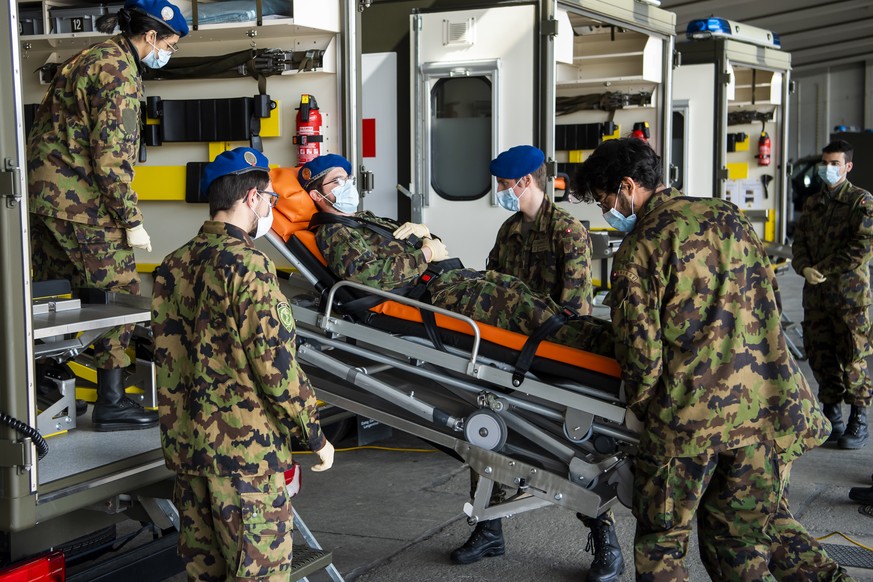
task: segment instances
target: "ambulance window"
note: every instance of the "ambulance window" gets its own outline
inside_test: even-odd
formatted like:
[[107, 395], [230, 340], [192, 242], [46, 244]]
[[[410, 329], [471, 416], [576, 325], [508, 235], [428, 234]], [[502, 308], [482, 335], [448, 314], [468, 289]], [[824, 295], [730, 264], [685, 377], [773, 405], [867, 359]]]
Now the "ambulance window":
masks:
[[491, 189], [491, 178], [487, 168], [492, 157], [492, 90], [490, 81], [484, 77], [442, 78], [435, 84], [431, 94], [432, 115], [431, 124], [431, 165], [430, 170], [431, 184], [436, 193], [447, 200], [475, 200], [488, 194]]

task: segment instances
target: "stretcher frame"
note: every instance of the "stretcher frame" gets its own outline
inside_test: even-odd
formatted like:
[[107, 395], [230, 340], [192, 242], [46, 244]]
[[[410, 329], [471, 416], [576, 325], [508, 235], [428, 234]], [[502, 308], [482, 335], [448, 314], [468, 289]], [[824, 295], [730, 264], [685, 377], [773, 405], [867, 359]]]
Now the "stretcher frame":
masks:
[[[630, 505], [632, 483], [631, 460], [639, 437], [624, 425], [626, 410], [621, 398], [573, 381], [546, 381], [528, 372], [520, 389], [513, 384], [513, 365], [482, 357], [480, 324], [467, 317], [421, 302], [349, 281], [337, 281], [325, 294], [318, 294], [319, 280], [276, 232], [271, 231], [266, 238], [302, 275], [286, 282], [297, 325], [297, 357], [322, 400], [424, 439], [467, 463], [480, 477], [473, 501], [463, 507], [470, 523], [518, 514], [554, 504], [594, 517], [600, 515], [617, 502]], [[471, 329], [472, 347], [468, 350], [452, 347], [437, 348], [427, 339], [383, 331], [337, 312], [334, 298], [344, 287], [360, 295], [370, 294], [464, 322]], [[519, 491], [500, 504], [488, 507], [493, 486], [504, 485]], [[614, 445], [603, 450], [604, 439]]]

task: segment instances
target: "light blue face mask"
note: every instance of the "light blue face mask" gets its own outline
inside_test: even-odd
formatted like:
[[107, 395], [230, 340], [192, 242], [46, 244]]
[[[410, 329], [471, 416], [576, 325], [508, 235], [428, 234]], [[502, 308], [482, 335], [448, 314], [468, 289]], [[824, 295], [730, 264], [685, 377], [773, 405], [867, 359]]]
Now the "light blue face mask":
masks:
[[621, 184], [616, 195], [616, 200], [613, 208], [612, 208], [607, 212], [603, 213], [603, 217], [610, 226], [621, 232], [627, 233], [633, 230], [637, 220], [637, 216], [633, 210], [634, 206], [633, 194], [632, 197], [632, 214], [626, 217], [618, 211], [616, 208], [621, 189]]
[[818, 175], [822, 180], [830, 186], [836, 185], [840, 180], [841, 176], [840, 171], [840, 167], [838, 166], [827, 164], [828, 165], [819, 164], [817, 169]]
[[509, 189], [503, 190], [497, 192], [497, 203], [503, 208], [511, 212], [517, 212], [520, 208], [520, 198], [527, 192], [528, 188], [525, 188], [521, 195], [517, 196], [514, 193], [514, 189], [520, 182], [520, 178], [516, 183], [516, 185]]
[[355, 185], [351, 179], [348, 179], [339, 185], [332, 191], [336, 201], [331, 203], [334, 208], [342, 213], [352, 214], [356, 212], [358, 208], [360, 197]]
[[[149, 43], [155, 50], [151, 51], [141, 60], [144, 64], [153, 69], [159, 69], [166, 65], [172, 56], [172, 52], [164, 49], [159, 49], [156, 45]], [[157, 56], [154, 54], [157, 49]]]

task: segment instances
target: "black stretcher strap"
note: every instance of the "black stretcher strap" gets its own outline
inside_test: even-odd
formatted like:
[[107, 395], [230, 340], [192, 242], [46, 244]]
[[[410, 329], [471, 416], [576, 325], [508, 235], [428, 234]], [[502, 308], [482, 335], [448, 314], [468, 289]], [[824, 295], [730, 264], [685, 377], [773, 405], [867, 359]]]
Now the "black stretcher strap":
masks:
[[359, 217], [341, 215], [324, 212], [317, 212], [311, 217], [308, 229], [313, 232], [320, 226], [328, 224], [340, 224], [349, 228], [358, 229], [367, 229], [387, 240], [395, 240], [406, 244], [414, 248], [419, 249], [422, 241], [416, 235], [411, 235], [405, 240], [396, 239], [391, 231], [379, 224]]
[[[431, 262], [426, 270], [413, 285], [409, 285], [390, 291], [396, 295], [429, 303], [426, 290], [430, 284], [446, 271], [465, 268], [459, 258], [451, 258], [443, 261]], [[356, 229], [366, 228], [387, 240], [397, 240], [391, 231], [379, 224], [356, 217], [320, 212], [316, 212], [311, 218], [308, 229], [314, 232], [320, 226], [327, 224], [337, 224]], [[343, 311], [362, 321], [370, 309], [389, 299], [378, 296], [362, 296], [340, 304]], [[436, 323], [434, 313], [428, 310], [419, 310], [427, 336], [437, 350], [445, 351], [445, 346], [441, 338], [439, 329]], [[330, 272], [330, 279], [334, 283], [340, 280], [319, 262], [319, 269], [310, 269], [315, 273]], [[422, 242], [413, 235], [404, 241], [412, 247], [420, 248]], [[301, 247], [310, 258], [312, 256], [309, 251], [301, 242], [294, 250], [299, 256]], [[326, 299], [326, 289], [322, 291], [322, 300]], [[317, 275], [320, 281], [323, 276]]]
[[569, 321], [580, 318], [579, 314], [573, 310], [567, 307], [563, 307], [561, 311], [557, 313], [543, 323], [526, 341], [522, 349], [516, 362], [512, 378], [513, 387], [518, 387], [523, 383], [524, 379], [532, 364], [537, 350], [542, 341], [553, 334]]

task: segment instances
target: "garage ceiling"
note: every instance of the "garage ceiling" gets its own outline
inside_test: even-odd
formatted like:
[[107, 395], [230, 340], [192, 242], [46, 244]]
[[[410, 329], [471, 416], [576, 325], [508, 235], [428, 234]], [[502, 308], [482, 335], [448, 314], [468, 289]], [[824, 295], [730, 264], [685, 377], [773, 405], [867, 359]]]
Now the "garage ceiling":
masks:
[[864, 60], [873, 61], [873, 0], [661, 0], [661, 8], [677, 14], [677, 42], [684, 41], [686, 26], [690, 20], [715, 16], [736, 21], [772, 31], [780, 36], [783, 49], [792, 54], [792, 67], [795, 71]]

